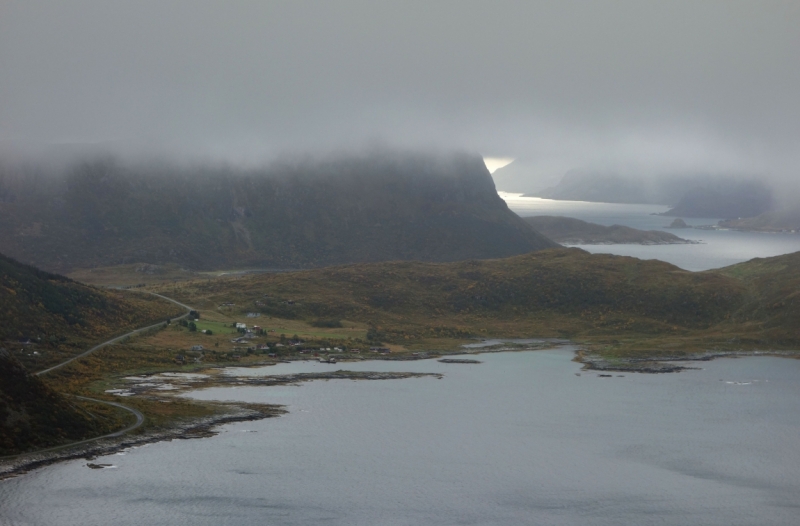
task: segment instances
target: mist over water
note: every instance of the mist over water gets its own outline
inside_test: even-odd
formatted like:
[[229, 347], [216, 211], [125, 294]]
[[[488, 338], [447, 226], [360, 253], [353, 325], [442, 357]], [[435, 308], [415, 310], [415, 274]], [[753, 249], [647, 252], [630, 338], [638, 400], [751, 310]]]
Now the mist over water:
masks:
[[[669, 207], [658, 205], [640, 205], [551, 200], [532, 197], [523, 197], [519, 194], [499, 192], [511, 210], [523, 217], [545, 215], [571, 217], [607, 226], [617, 224], [644, 230], [657, 230], [666, 231], [688, 240], [700, 241], [702, 244], [680, 245], [580, 245], [581, 249], [594, 253], [605, 253], [636, 257], [642, 259], [657, 259], [668, 262], [687, 270], [700, 271], [723, 267], [756, 258], [770, 257], [800, 251], [800, 235], [785, 233], [762, 233], [725, 230], [665, 229], [675, 218], [656, 215], [667, 211]], [[685, 222], [691, 226], [716, 225], [721, 218], [685, 218]]]
[[226, 426], [218, 437], [156, 444], [95, 460], [117, 469], [89, 470], [84, 460], [65, 463], [0, 483], [0, 522], [11, 525], [35, 524], [60, 526], [114, 524], [214, 525], [221, 524], [447, 525], [452, 524], [726, 525], [791, 524], [796, 520], [795, 498], [800, 491], [800, 454], [795, 446], [800, 426], [800, 361], [765, 357], [702, 362], [702, 369], [663, 375], [630, 374], [605, 379], [581, 370], [569, 349], [564, 350], [480, 355], [480, 365], [441, 364], [433, 360], [344, 364], [286, 364], [262, 369], [265, 374], [342, 369], [440, 372], [445, 377], [381, 381], [318, 381], [295, 386], [213, 389], [196, 393], [197, 398], [286, 404], [291, 413], [278, 418]]

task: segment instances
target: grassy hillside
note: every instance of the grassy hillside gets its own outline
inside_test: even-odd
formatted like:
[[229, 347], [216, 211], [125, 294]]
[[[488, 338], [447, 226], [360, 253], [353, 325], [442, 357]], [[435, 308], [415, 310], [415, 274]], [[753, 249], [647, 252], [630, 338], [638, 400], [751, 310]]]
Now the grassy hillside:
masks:
[[446, 263], [396, 262], [348, 266], [300, 272], [252, 276], [207, 282], [187, 282], [160, 289], [207, 311], [225, 303], [234, 303], [241, 312], [258, 310], [269, 316], [300, 319], [335, 318], [366, 322], [380, 329], [388, 341], [409, 341], [439, 334], [567, 337], [629, 333], [656, 334], [704, 330], [722, 322], [747, 301], [747, 287], [739, 281], [718, 273], [692, 273], [663, 262], [607, 255], [593, 255], [578, 249], [553, 249], [505, 259]]
[[79, 440], [102, 434], [118, 427], [124, 418], [108, 407], [97, 404], [78, 403], [73, 399], [62, 396], [46, 385], [43, 381], [27, 372], [19, 361], [12, 356], [4, 349], [0, 348], [0, 456], [53, 446], [66, 442]]
[[[721, 345], [800, 346], [800, 331], [796, 322], [800, 313], [800, 254], [753, 261], [717, 271], [689, 272], [659, 261], [590, 253], [577, 249], [554, 249], [504, 259], [445, 263], [396, 262], [347, 266], [281, 274], [266, 274], [163, 286], [163, 291], [206, 311], [243, 313], [257, 311], [274, 318], [302, 320], [334, 319], [368, 324], [375, 339], [421, 349], [439, 337], [465, 338], [478, 336], [565, 337], [647, 350], [663, 344], [667, 348], [698, 348]], [[225, 303], [234, 303], [235, 307], [219, 307]]]
[[179, 307], [152, 296], [130, 292], [110, 292], [86, 286], [59, 275], [48, 273], [0, 255], [0, 347], [4, 347], [23, 363], [28, 370], [36, 371], [58, 363], [83, 350], [91, 343], [98, 343], [114, 335], [183, 313]]
[[105, 291], [86, 286], [61, 276], [45, 272], [0, 255], [0, 455], [45, 447], [98, 435], [119, 427], [126, 417], [107, 406], [77, 401], [57, 394], [58, 382], [47, 384], [31, 373], [59, 363], [115, 335], [180, 314], [184, 311], [175, 305], [149, 295]]
[[0, 178], [0, 243], [6, 253], [18, 259], [54, 271], [138, 263], [179, 265], [196, 270], [257, 267], [306, 268], [348, 263], [393, 260], [452, 261], [473, 258], [506, 257], [556, 245], [524, 224], [496, 193], [492, 180], [480, 156], [384, 154], [331, 160], [275, 164], [265, 169], [249, 170], [222, 167], [193, 169], [168, 165], [127, 166], [111, 161], [97, 161], [75, 167], [66, 174], [47, 176], [30, 173], [10, 173]]
[[718, 270], [719, 274], [735, 279], [744, 284], [749, 292], [746, 302], [733, 314], [733, 319], [743, 330], [755, 333], [764, 341], [779, 342], [800, 342], [800, 252], [786, 255], [767, 258], [759, 258]]
[[669, 233], [655, 230], [645, 231], [621, 225], [606, 226], [588, 222], [573, 218], [556, 216], [536, 216], [522, 218], [537, 231], [556, 242], [567, 244], [642, 244], [646, 245], [667, 244], [683, 244], [692, 242]]

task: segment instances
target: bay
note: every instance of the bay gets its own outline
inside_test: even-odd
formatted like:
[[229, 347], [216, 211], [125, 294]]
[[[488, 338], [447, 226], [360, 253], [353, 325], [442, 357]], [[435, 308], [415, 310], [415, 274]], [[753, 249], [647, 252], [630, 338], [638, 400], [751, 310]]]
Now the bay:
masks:
[[[499, 192], [511, 210], [523, 217], [541, 215], [567, 216], [607, 226], [617, 224], [644, 230], [663, 230], [689, 240], [698, 241], [702, 244], [682, 245], [582, 245], [578, 247], [593, 253], [604, 253], [636, 257], [642, 259], [657, 259], [668, 262], [687, 270], [700, 271], [723, 267], [759, 257], [770, 257], [800, 251], [800, 235], [785, 233], [764, 233], [723, 230], [665, 229], [675, 218], [656, 215], [667, 211], [669, 207], [657, 205], [636, 205], [554, 200], [524, 197], [520, 194]], [[689, 226], [715, 225], [721, 218], [683, 218]]]
[[580, 370], [569, 347], [546, 351], [479, 354], [480, 365], [443, 364], [433, 360], [326, 365], [307, 362], [250, 370], [254, 375], [337, 369], [437, 372], [445, 376], [382, 381], [320, 380], [293, 386], [210, 389], [193, 393], [191, 397], [286, 404], [291, 413], [279, 418], [228, 425], [214, 438], [154, 444], [94, 461], [115, 465], [115, 469], [89, 470], [85, 461], [70, 461], [0, 483], [0, 523], [9, 525], [190, 524], [363, 525], [546, 524], [735, 525], [796, 523], [800, 476], [800, 361], [767, 356], [702, 362], [702, 369], [662, 375], [628, 374], [608, 378]]

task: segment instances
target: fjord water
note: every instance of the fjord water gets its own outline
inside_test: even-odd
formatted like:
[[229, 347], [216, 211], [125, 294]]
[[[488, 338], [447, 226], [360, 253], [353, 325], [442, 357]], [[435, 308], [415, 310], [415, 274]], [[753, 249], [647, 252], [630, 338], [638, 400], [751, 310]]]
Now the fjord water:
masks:
[[[725, 230], [665, 229], [675, 218], [656, 215], [667, 211], [669, 207], [657, 205], [641, 205], [564, 201], [524, 197], [519, 194], [499, 192], [511, 210], [523, 217], [542, 215], [567, 216], [607, 226], [617, 224], [644, 230], [660, 230], [670, 232], [682, 238], [701, 242], [701, 244], [685, 245], [583, 245], [579, 247], [593, 253], [605, 253], [666, 261], [687, 270], [700, 271], [727, 266], [759, 257], [770, 257], [800, 251], [800, 235], [787, 233], [762, 233]], [[715, 225], [721, 218], [683, 218], [689, 226]]]
[[219, 525], [421, 525], [479, 524], [618, 525], [716, 525], [797, 524], [800, 480], [800, 361], [769, 356], [702, 362], [702, 369], [662, 375], [628, 374], [608, 378], [581, 371], [569, 348], [549, 351], [483, 354], [479, 365], [443, 364], [433, 360], [325, 365], [299, 362], [265, 369], [266, 373], [346, 369], [436, 372], [445, 376], [375, 381], [331, 380], [292, 386], [212, 389], [195, 393], [196, 397], [286, 404], [291, 413], [278, 418], [225, 426], [217, 437], [155, 444], [95, 460], [115, 465], [116, 469], [88, 470], [85, 459], [56, 465], [0, 483], [0, 523], [12, 525]]

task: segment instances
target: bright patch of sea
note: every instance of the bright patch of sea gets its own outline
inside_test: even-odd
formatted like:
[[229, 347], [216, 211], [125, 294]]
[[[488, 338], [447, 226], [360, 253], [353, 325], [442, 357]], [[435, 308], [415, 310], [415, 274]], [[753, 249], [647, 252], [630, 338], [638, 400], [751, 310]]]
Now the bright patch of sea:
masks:
[[434, 360], [326, 365], [302, 362], [263, 369], [264, 374], [330, 369], [397, 370], [444, 373], [444, 378], [363, 381], [331, 380], [289, 386], [212, 389], [194, 394], [198, 398], [286, 404], [291, 413], [278, 418], [225, 426], [218, 437], [155, 444], [93, 461], [115, 465], [118, 469], [88, 469], [84, 459], [58, 464], [0, 483], [0, 524], [7, 525], [269, 525], [577, 525], [710, 525], [797, 524], [800, 489], [800, 361], [770, 357], [703, 361], [702, 369], [663, 375], [629, 374], [606, 377], [580, 370], [570, 349], [479, 355], [482, 365], [443, 364]]
[[[665, 229], [675, 218], [653, 215], [667, 211], [668, 207], [657, 205], [635, 205], [555, 200], [525, 197], [518, 194], [499, 192], [511, 210], [521, 216], [550, 215], [571, 217], [608, 226], [618, 224], [644, 230], [664, 230], [683, 238], [703, 242], [696, 245], [583, 245], [579, 247], [593, 253], [606, 253], [636, 257], [642, 259], [657, 259], [669, 262], [687, 270], [698, 271], [723, 267], [758, 257], [768, 257], [800, 251], [800, 234], [778, 234], [714, 230], [680, 229]], [[682, 218], [691, 226], [715, 225], [720, 218]]]

